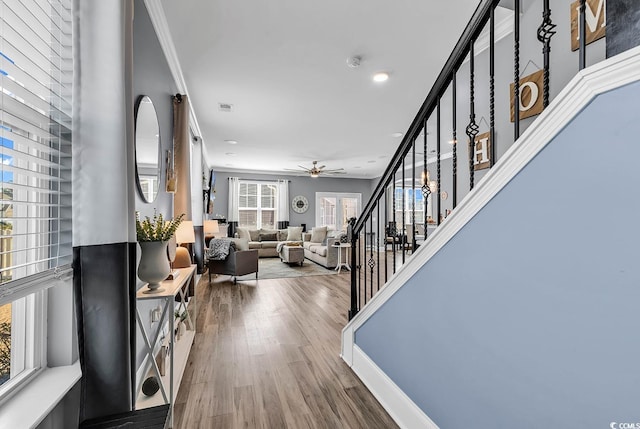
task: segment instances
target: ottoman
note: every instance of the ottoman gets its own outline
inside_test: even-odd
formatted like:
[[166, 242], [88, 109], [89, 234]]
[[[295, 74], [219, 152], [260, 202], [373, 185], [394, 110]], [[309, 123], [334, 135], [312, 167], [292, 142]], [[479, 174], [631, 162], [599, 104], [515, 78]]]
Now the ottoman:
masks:
[[293, 246], [283, 245], [279, 253], [280, 258], [282, 262], [291, 264], [298, 263], [302, 266], [304, 261], [304, 251], [303, 247], [299, 246]]

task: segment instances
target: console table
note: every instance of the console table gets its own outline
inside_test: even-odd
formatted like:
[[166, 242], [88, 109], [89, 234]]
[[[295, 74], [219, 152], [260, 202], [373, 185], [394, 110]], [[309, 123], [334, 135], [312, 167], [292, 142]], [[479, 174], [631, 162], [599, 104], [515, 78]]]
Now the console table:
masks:
[[[137, 291], [136, 297], [137, 301], [150, 300], [159, 300], [161, 308], [161, 314], [153, 332], [148, 332], [138, 309], [136, 309], [137, 325], [141, 332], [144, 342], [145, 357], [143, 363], [145, 375], [136, 387], [136, 409], [147, 408], [169, 403], [170, 415], [170, 427], [173, 427], [173, 407], [195, 335], [195, 320], [197, 312], [195, 294], [189, 300], [187, 296], [191, 284], [195, 281], [194, 276], [197, 266], [194, 264], [189, 267], [176, 269], [177, 273], [174, 280], [165, 280], [157, 290], [151, 292], [146, 285]], [[150, 375], [156, 376], [160, 380], [158, 392], [151, 396], [144, 395], [141, 391], [143, 381]], [[187, 327], [186, 331], [178, 341], [175, 334], [175, 310], [181, 311], [187, 311], [186, 323]], [[166, 345], [168, 350], [165, 365], [166, 371], [163, 377], [156, 361], [155, 352], [158, 345]], [[168, 338], [162, 337], [163, 330], [168, 323], [169, 329]]]

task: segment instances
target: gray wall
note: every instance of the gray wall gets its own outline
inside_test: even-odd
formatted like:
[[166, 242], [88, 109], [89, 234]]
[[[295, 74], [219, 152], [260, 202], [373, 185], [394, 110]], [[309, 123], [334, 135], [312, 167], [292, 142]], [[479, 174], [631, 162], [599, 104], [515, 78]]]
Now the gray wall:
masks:
[[[636, 83], [598, 97], [504, 188], [480, 212], [356, 332], [355, 343], [441, 428], [527, 428], [574, 427], [599, 429], [613, 422], [637, 422], [640, 397], [638, 359], [640, 345], [637, 341], [637, 304], [640, 300], [640, 266], [637, 262], [640, 200], [628, 196], [635, 194], [640, 175], [636, 161], [640, 156], [636, 127], [640, 84]], [[603, 219], [593, 209], [593, 201], [605, 194], [614, 208]], [[593, 234], [595, 221], [602, 227]]]
[[[309, 231], [315, 224], [315, 192], [336, 192], [361, 193], [363, 207], [371, 196], [372, 179], [358, 179], [323, 177], [313, 178], [302, 176], [292, 176], [281, 174], [276, 175], [262, 174], [254, 174], [246, 171], [226, 172], [215, 172], [216, 179], [213, 217], [219, 216], [227, 218], [228, 209], [228, 177], [238, 177], [244, 179], [254, 179], [271, 180], [286, 179], [290, 180], [289, 191], [289, 203], [290, 225], [298, 225], [305, 223]], [[309, 208], [304, 214], [299, 214], [291, 210], [291, 199], [297, 195], [303, 195], [309, 200]]]
[[[153, 216], [155, 210], [170, 219], [173, 215], [173, 194], [165, 193], [165, 184], [166, 180], [164, 155], [165, 151], [173, 148], [173, 114], [172, 97], [177, 91], [175, 84], [161, 47], [145, 6], [143, 0], [135, 0], [135, 9], [133, 29], [134, 59], [133, 81], [134, 103], [139, 95], [148, 95], [154, 103], [159, 122], [162, 159], [158, 197], [151, 203], [144, 203], [136, 189], [136, 210], [140, 212], [140, 217]], [[158, 302], [147, 301], [136, 303], [148, 332], [151, 327], [150, 315], [153, 307], [157, 306]], [[144, 342], [138, 328], [136, 353], [138, 366], [144, 357], [143, 346]]]
[[165, 192], [166, 177], [165, 172], [165, 152], [173, 148], [173, 117], [172, 96], [176, 94], [177, 90], [172, 76], [143, 0], [135, 0], [133, 44], [134, 54], [133, 87], [134, 99], [133, 104], [140, 95], [147, 95], [151, 98], [157, 113], [160, 132], [161, 159], [159, 189], [157, 198], [151, 204], [143, 201], [136, 189], [136, 210], [140, 212], [141, 217], [154, 215], [154, 210], [166, 217], [172, 217], [173, 211], [173, 195]]

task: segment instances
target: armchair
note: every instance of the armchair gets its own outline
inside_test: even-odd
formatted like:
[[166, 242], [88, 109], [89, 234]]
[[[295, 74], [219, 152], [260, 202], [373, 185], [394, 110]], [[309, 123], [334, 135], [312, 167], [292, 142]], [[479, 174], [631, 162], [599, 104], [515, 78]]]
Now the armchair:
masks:
[[258, 249], [249, 250], [247, 242], [240, 239], [234, 239], [235, 247], [231, 246], [227, 258], [223, 260], [215, 260], [211, 259], [208, 261], [209, 279], [211, 283], [211, 274], [222, 274], [234, 277], [234, 284], [237, 283], [237, 277], [255, 272], [257, 280], [258, 276]]

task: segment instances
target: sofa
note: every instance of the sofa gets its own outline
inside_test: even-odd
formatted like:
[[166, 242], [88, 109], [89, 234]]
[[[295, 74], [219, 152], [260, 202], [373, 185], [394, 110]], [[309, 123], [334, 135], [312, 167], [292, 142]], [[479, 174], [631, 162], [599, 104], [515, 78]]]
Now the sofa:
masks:
[[274, 230], [266, 229], [252, 229], [241, 227], [237, 227], [236, 238], [247, 239], [249, 249], [253, 249], [258, 250], [259, 257], [278, 257], [277, 246], [279, 242], [294, 241], [302, 241], [302, 227], [289, 227], [285, 229]]
[[303, 245], [305, 258], [325, 267], [330, 269], [336, 267], [338, 263], [338, 253], [342, 248], [333, 246], [334, 243], [340, 242], [340, 238], [344, 233], [340, 231], [329, 230], [325, 227], [316, 227], [310, 232], [303, 234]]

